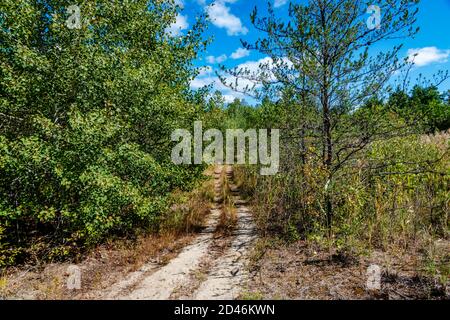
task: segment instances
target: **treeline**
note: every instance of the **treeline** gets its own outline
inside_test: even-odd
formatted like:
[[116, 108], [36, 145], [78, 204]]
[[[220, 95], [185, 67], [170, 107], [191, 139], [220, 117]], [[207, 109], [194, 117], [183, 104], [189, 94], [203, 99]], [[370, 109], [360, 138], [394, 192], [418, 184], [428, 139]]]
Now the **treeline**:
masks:
[[171, 133], [175, 128], [189, 128], [205, 114], [203, 96], [190, 91], [189, 84], [197, 72], [192, 64], [207, 42], [201, 37], [206, 22], [201, 18], [185, 36], [173, 37], [166, 30], [175, 20], [178, 10], [172, 1], [78, 1], [80, 17], [79, 26], [72, 20], [76, 11], [67, 11], [74, 2], [61, 0], [29, 1], [4, 0], [0, 7], [0, 267], [27, 261], [33, 257], [43, 261], [68, 257], [113, 235], [133, 235], [142, 230], [157, 231], [170, 203], [170, 194], [175, 190], [188, 190], [200, 179], [203, 168], [176, 166], [170, 161]]
[[436, 86], [422, 86], [416, 85], [409, 93], [405, 90], [399, 88], [390, 95], [389, 99], [386, 103], [373, 99], [366, 103], [366, 107], [374, 108], [377, 104], [379, 106], [378, 110], [384, 112], [393, 112], [401, 118], [407, 123], [416, 126], [416, 131], [422, 131], [426, 133], [434, 133], [440, 131], [446, 131], [450, 129], [450, 90], [441, 94]]

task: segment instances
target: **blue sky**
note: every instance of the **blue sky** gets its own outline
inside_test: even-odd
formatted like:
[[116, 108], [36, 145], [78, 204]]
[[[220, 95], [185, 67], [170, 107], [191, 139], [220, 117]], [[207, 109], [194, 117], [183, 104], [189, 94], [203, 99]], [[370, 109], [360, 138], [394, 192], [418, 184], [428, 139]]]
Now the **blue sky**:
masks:
[[[242, 48], [241, 39], [251, 42], [257, 39], [260, 34], [251, 25], [249, 15], [256, 5], [261, 14], [265, 14], [268, 1], [273, 4], [277, 13], [281, 17], [287, 17], [288, 0], [215, 0], [215, 6], [208, 6], [213, 1], [209, 0], [176, 0], [182, 7], [176, 22], [171, 29], [174, 34], [184, 32], [192, 25], [199, 14], [207, 10], [210, 16], [209, 27], [205, 35], [213, 37], [213, 41], [201, 58], [196, 63], [200, 66], [204, 66], [204, 71], [190, 84], [194, 89], [210, 83], [214, 83], [214, 88], [220, 90], [224, 95], [227, 101], [232, 101], [235, 97], [244, 98], [248, 101], [252, 100], [221, 85], [214, 72], [220, 63], [228, 67], [241, 66], [257, 67], [259, 61], [265, 57], [254, 51], [247, 51]], [[411, 78], [415, 79], [420, 73], [429, 78], [439, 70], [450, 70], [450, 0], [421, 0], [418, 17], [418, 25], [421, 29], [418, 35], [413, 39], [401, 40], [405, 44], [400, 54], [405, 57], [414, 53], [418, 54], [415, 60], [416, 64], [411, 73]], [[450, 89], [450, 79], [440, 86], [441, 91]], [[379, 46], [379, 49], [387, 48], [393, 44], [387, 43]], [[297, 0], [297, 2], [305, 2], [308, 0]], [[377, 0], [372, 3], [376, 5]]]

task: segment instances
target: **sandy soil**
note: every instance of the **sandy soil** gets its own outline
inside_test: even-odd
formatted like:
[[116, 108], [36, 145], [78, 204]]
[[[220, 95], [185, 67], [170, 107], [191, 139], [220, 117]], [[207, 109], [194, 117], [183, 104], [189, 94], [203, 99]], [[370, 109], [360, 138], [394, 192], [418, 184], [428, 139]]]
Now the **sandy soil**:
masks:
[[[247, 290], [242, 297], [248, 299], [265, 299], [336, 300], [382, 299], [397, 300], [420, 299], [450, 299], [449, 281], [446, 286], [435, 278], [428, 277], [419, 271], [417, 257], [404, 252], [397, 256], [377, 251], [366, 257], [357, 258], [328, 251], [309, 245], [304, 240], [290, 245], [276, 244], [266, 248], [262, 258], [253, 265], [252, 279], [249, 283]], [[381, 273], [379, 290], [367, 290], [368, 268], [374, 265], [379, 266]]]

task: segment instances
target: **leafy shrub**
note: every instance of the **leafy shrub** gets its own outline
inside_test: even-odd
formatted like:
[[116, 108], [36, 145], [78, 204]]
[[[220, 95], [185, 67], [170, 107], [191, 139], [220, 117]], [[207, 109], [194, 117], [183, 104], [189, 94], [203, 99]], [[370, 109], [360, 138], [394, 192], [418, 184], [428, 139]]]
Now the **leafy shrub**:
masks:
[[9, 265], [36, 257], [50, 260], [69, 256], [113, 236], [133, 235], [141, 230], [155, 231], [159, 229], [162, 215], [170, 206], [170, 194], [176, 189], [189, 190], [200, 179], [202, 168], [176, 166], [170, 162], [171, 132], [176, 128], [189, 128], [194, 120], [204, 117], [203, 101], [190, 92], [189, 82], [197, 72], [191, 63], [206, 44], [201, 35], [205, 24], [201, 18], [185, 36], [172, 37], [165, 30], [175, 20], [178, 13], [173, 1], [145, 0], [119, 2], [103, 1], [84, 1], [80, 3], [82, 23], [80, 30], [66, 28], [67, 6], [74, 4], [69, 1], [22, 1], [6, 0], [1, 3], [0, 54], [0, 209], [0, 265]]

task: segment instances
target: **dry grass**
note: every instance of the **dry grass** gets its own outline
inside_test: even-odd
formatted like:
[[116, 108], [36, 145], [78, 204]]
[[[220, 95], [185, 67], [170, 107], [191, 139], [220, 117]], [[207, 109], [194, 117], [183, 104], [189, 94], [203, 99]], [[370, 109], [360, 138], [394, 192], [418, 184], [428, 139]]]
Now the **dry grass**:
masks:
[[66, 286], [67, 271], [71, 263], [53, 263], [40, 266], [13, 268], [4, 271], [0, 279], [0, 297], [15, 299], [69, 299], [78, 298], [111, 285], [128, 273], [135, 271], [150, 261], [163, 265], [178, 254], [180, 250], [192, 240], [193, 236], [186, 234], [182, 236], [174, 233], [163, 233], [165, 234], [143, 236], [135, 241], [123, 240], [118, 240], [98, 247], [89, 253], [82, 262], [76, 265], [82, 270], [82, 290], [68, 290]]
[[223, 235], [229, 235], [235, 227], [237, 222], [237, 211], [235, 203], [235, 197], [232, 192], [232, 188], [235, 187], [234, 182], [234, 177], [232, 181], [227, 177], [224, 169], [221, 176], [222, 186], [220, 198], [223, 199], [221, 206], [222, 210], [219, 222], [217, 228], [217, 232]]
[[[255, 254], [258, 258], [252, 263], [253, 279], [246, 290], [241, 298], [273, 299], [322, 299], [326, 300], [349, 299], [450, 299], [448, 288], [433, 279], [417, 271], [420, 264], [416, 256], [400, 252], [396, 255], [377, 251], [366, 257], [358, 257], [346, 256], [336, 252], [322, 249], [302, 241], [287, 245], [282, 245], [272, 239], [261, 239], [259, 248]], [[366, 290], [367, 268], [372, 264], [377, 264], [382, 268], [381, 289], [377, 292]]]
[[200, 230], [203, 226], [205, 218], [209, 213], [214, 197], [214, 181], [210, 178], [192, 192], [184, 192], [176, 191], [172, 196], [172, 204], [171, 209], [163, 218], [160, 228], [160, 232], [163, 233], [169, 232], [170, 233], [175, 232], [180, 234], [196, 232]]
[[445, 132], [440, 132], [433, 135], [425, 135], [421, 136], [421, 141], [425, 143], [437, 146], [441, 151], [445, 151], [448, 150], [448, 144], [450, 140], [450, 130], [449, 130]]
[[[286, 162], [293, 167], [272, 177], [260, 177], [253, 167], [237, 167], [235, 171], [236, 180], [241, 184], [241, 189], [252, 197], [253, 212], [257, 224], [263, 236], [278, 236], [289, 242], [308, 239], [330, 249], [337, 248], [341, 251], [357, 255], [364, 255], [376, 250], [382, 250], [392, 255], [407, 252], [420, 262], [417, 266], [417, 272], [427, 271], [428, 276], [439, 279], [442, 284], [449, 280], [450, 272], [450, 252], [448, 227], [450, 207], [448, 187], [450, 169], [449, 152], [450, 132], [431, 135], [399, 137], [375, 144], [344, 170], [333, 186], [333, 228], [329, 230], [326, 223], [323, 202], [323, 173], [319, 165], [300, 167], [294, 157], [287, 157]], [[366, 164], [370, 162], [383, 169], [369, 169]]]

